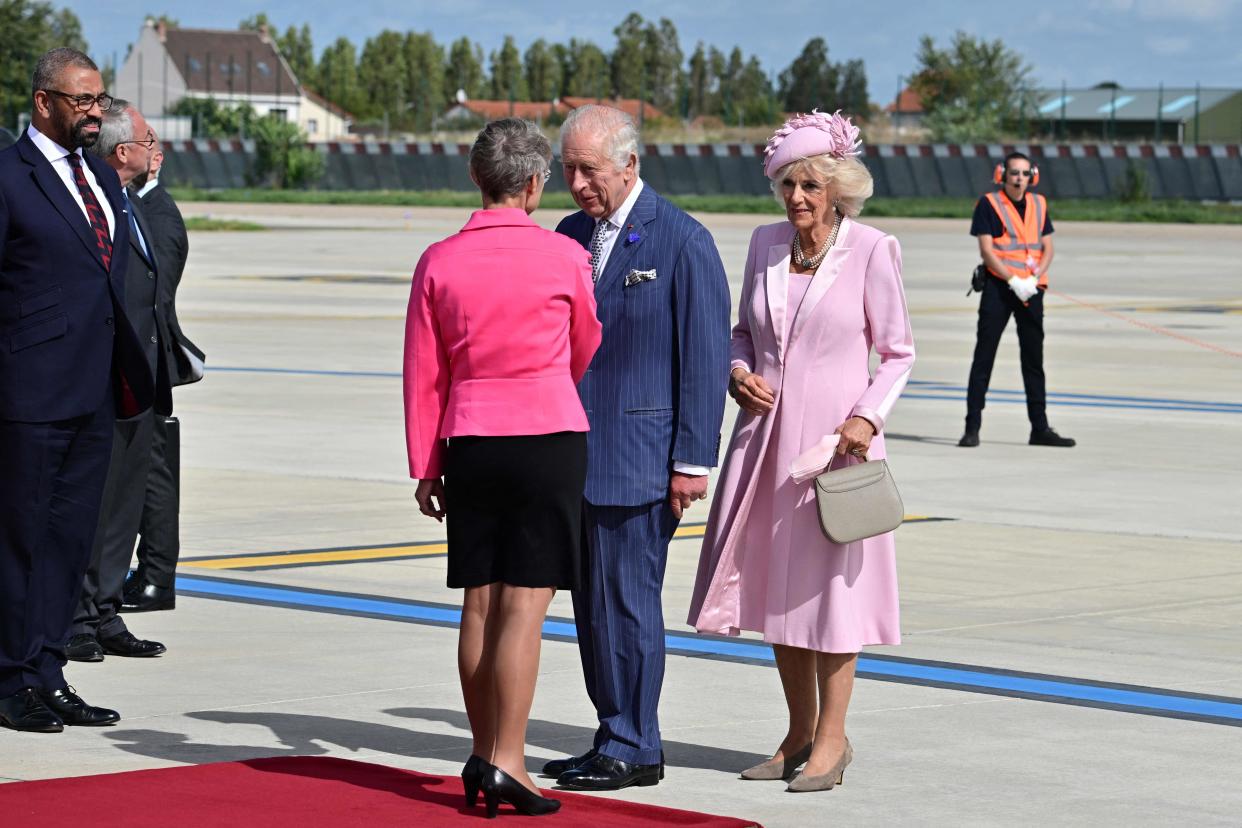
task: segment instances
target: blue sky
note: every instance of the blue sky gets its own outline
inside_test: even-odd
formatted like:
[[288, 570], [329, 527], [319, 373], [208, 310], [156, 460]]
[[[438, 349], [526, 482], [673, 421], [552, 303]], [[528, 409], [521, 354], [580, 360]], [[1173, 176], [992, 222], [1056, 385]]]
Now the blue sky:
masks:
[[836, 0], [785, 0], [763, 3], [752, 0], [634, 0], [622, 4], [572, 3], [559, 0], [456, 0], [438, 4], [407, 0], [211, 0], [107, 0], [52, 0], [53, 4], [70, 7], [80, 17], [93, 55], [102, 60], [116, 52], [122, 59], [147, 13], [166, 13], [188, 27], [234, 28], [242, 18], [263, 10], [282, 30], [289, 24], [310, 23], [317, 52], [341, 34], [359, 44], [383, 29], [431, 31], [442, 44], [466, 34], [489, 51], [512, 33], [521, 49], [538, 37], [561, 42], [577, 36], [610, 49], [614, 41], [612, 30], [631, 9], [653, 21], [666, 16], [675, 23], [687, 57], [699, 39], [726, 51], [735, 45], [758, 56], [770, 74], [785, 68], [811, 36], [824, 36], [832, 60], [861, 58], [866, 66], [872, 100], [889, 100], [896, 91], [898, 78], [911, 72], [920, 35], [930, 34], [943, 44], [958, 29], [990, 38], [1000, 37], [1026, 57], [1040, 86], [1088, 86], [1111, 79], [1126, 87], [1165, 85], [1242, 86], [1242, 0], [1050, 0], [1029, 4], [1029, 17], [983, 2], [840, 2]]

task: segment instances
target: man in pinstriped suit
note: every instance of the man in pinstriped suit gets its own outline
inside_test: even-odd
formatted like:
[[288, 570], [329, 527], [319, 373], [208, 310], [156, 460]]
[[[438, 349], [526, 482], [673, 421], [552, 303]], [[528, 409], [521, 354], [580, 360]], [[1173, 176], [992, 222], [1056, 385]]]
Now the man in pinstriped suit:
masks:
[[712, 237], [704, 227], [643, 184], [638, 175], [638, 132], [630, 116], [606, 106], [576, 108], [561, 128], [562, 158], [566, 180], [580, 211], [563, 220], [557, 230], [581, 242], [591, 253], [598, 316], [603, 325], [603, 341], [579, 389], [590, 423], [585, 516], [588, 556], [586, 582], [573, 596], [579, 643], [588, 693], [597, 711], [599, 724], [591, 750], [580, 756], [549, 763], [543, 771], [566, 787], [601, 791], [658, 783], [663, 771], [657, 709], [664, 671], [664, 630], [661, 595], [668, 545], [685, 508], [706, 497], [708, 473], [716, 464], [729, 368], [730, 298], [724, 270]]

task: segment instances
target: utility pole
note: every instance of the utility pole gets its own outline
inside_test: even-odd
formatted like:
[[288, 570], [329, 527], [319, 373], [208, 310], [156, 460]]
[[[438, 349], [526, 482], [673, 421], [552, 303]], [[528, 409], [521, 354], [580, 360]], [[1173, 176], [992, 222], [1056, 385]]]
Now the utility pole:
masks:
[[1162, 143], [1162, 121], [1163, 99], [1163, 84], [1161, 81], [1158, 87], [1158, 94], [1155, 123], [1155, 132], [1154, 143]]
[[1194, 142], [1197, 146], [1200, 142], [1200, 85], [1197, 81], [1195, 88], [1194, 111]]

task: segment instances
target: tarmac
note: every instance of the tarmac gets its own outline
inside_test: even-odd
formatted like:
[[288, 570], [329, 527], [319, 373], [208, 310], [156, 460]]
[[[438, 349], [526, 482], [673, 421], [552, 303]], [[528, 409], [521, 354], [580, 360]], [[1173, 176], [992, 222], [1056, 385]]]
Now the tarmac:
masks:
[[[737, 771], [769, 756], [784, 734], [785, 709], [769, 649], [751, 637], [726, 640], [695, 636], [684, 623], [707, 506], [695, 505], [671, 549], [663, 603], [670, 650], [660, 714], [669, 770], [661, 785], [601, 795], [753, 819], [765, 826], [935, 824], [1242, 825], [1242, 412], [1242, 228], [1059, 223], [1045, 331], [1051, 424], [1080, 443], [1071, 450], [1029, 447], [1015, 333], [1009, 328], [996, 366], [979, 449], [958, 449], [977, 301], [964, 295], [977, 253], [965, 221], [876, 219], [903, 244], [905, 283], [918, 354], [912, 382], [888, 423], [890, 461], [911, 520], [897, 531], [904, 644], [865, 651], [847, 726], [857, 754], [842, 786], [829, 793], [791, 795], [778, 783], [740, 782]], [[183, 328], [210, 357], [205, 381], [176, 391], [183, 436], [182, 562], [176, 611], [127, 616], [131, 631], [169, 645], [164, 658], [69, 665], [69, 679], [89, 701], [121, 710], [119, 726], [46, 735], [0, 732], [0, 779], [28, 780], [280, 755], [336, 756], [443, 774], [457, 774], [471, 747], [456, 676], [454, 610], [461, 597], [444, 586], [443, 526], [418, 514], [404, 454], [400, 368], [409, 276], [423, 247], [461, 227], [469, 210], [184, 204], [185, 214], [246, 219], [267, 225], [266, 232], [195, 232], [178, 303]], [[548, 624], [527, 749], [529, 767], [588, 747], [595, 716], [584, 693], [568, 595], [556, 596]], [[750, 230], [773, 217], [706, 215], [737, 297]], [[542, 210], [535, 218], [552, 227], [562, 214]]]

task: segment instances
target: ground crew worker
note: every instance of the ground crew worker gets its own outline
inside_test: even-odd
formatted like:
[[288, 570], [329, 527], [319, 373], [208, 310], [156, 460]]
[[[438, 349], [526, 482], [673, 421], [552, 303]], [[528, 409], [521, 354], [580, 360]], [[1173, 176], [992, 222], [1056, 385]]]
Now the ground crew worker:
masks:
[[984, 281], [979, 304], [976, 345], [969, 377], [965, 431], [958, 444], [962, 447], [978, 447], [982, 415], [996, 352], [1011, 314], [1015, 318], [1020, 348], [1020, 360], [1031, 430], [1030, 445], [1073, 447], [1075, 440], [1061, 436], [1049, 427], [1046, 415], [1045, 375], [1043, 369], [1043, 297], [1054, 252], [1052, 235], [1053, 227], [1045, 197], [1028, 191], [1038, 180], [1038, 171], [1026, 155], [1012, 151], [997, 168], [995, 180], [1002, 187], [981, 197], [975, 206], [970, 233], [977, 237], [980, 253], [989, 275]]

